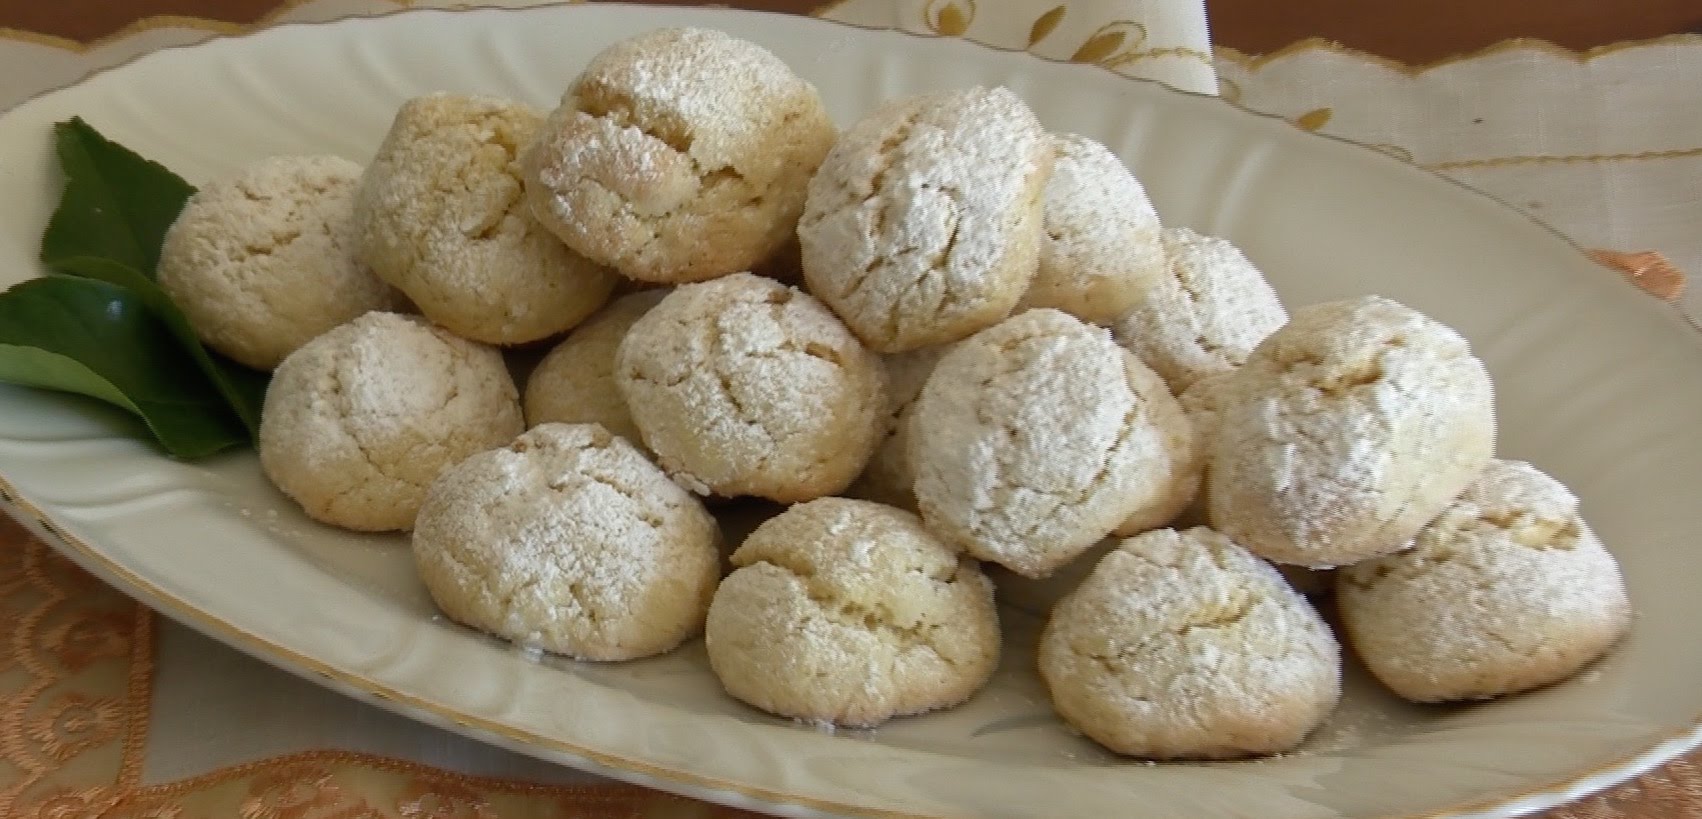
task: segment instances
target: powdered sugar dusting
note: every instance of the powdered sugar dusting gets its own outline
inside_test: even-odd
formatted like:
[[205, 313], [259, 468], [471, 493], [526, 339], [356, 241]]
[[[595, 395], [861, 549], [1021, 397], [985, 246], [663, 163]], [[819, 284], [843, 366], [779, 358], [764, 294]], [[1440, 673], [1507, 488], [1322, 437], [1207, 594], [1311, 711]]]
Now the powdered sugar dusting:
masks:
[[1466, 491], [1419, 532], [1410, 549], [1345, 569], [1339, 589], [1344, 622], [1367, 664], [1400, 694], [1421, 701], [1481, 698], [1522, 690], [1566, 677], [1607, 649], [1630, 625], [1630, 607], [1616, 561], [1577, 514], [1576, 498], [1559, 482], [1522, 462], [1493, 461]]
[[1487, 374], [1456, 332], [1408, 308], [1375, 296], [1310, 306], [1297, 312], [1290, 323], [1262, 343], [1235, 377], [1240, 401], [1222, 412], [1210, 470], [1211, 519], [1216, 526], [1265, 558], [1322, 569], [1397, 550], [1469, 483], [1489, 458], [1494, 434], [1492, 392]]
[[1040, 196], [1051, 167], [1050, 142], [1027, 106], [1007, 89], [972, 89], [911, 97], [888, 103], [845, 133], [810, 183], [805, 210], [798, 229], [805, 272], [813, 292], [830, 304], [867, 343], [887, 353], [957, 340], [1002, 318], [1014, 305], [1034, 274], [1040, 227]]
[[1288, 316], [1276, 294], [1259, 271], [1231, 242], [1199, 234], [1185, 228], [1168, 228], [1160, 233], [1165, 260], [1162, 270], [1134, 307], [1112, 325], [1118, 341], [1155, 369], [1178, 394], [1200, 378], [1240, 366], [1261, 341], [1286, 323]]
[[775, 281], [749, 274], [736, 275], [677, 289], [631, 328], [617, 355], [617, 380], [645, 440], [671, 472], [723, 494], [754, 494], [785, 501], [802, 500], [843, 490], [863, 467], [874, 447], [887, 397], [879, 363], [822, 304]]
[[383, 279], [407, 294], [428, 317], [466, 337], [501, 345], [535, 340], [573, 327], [605, 302], [616, 281], [614, 274], [567, 249], [526, 213], [518, 154], [535, 137], [544, 116], [533, 108], [493, 97], [437, 94], [413, 99], [403, 105], [364, 178], [356, 204], [356, 219], [362, 226], [362, 259]]
[[1088, 321], [1107, 324], [1126, 312], [1163, 272], [1165, 254], [1160, 239], [1160, 218], [1139, 181], [1115, 154], [1099, 142], [1079, 135], [1058, 133], [1052, 140], [1057, 159], [1045, 190], [1043, 228], [1037, 275], [1023, 301], [1026, 307], [1056, 307]]
[[474, 456], [440, 478], [429, 493], [415, 533], [415, 552], [434, 595], [453, 616], [522, 643], [589, 659], [621, 659], [664, 651], [697, 630], [717, 573], [716, 526], [700, 504], [670, 482], [630, 444], [595, 425], [542, 424], [507, 447]]
[[1294, 746], [1331, 711], [1340, 695], [1339, 648], [1319, 615], [1268, 566], [1211, 529], [1197, 528], [1183, 532], [1156, 530], [1131, 539], [1106, 556], [1079, 589], [1058, 603], [1041, 641], [1040, 666], [1062, 716], [1097, 740], [1124, 753], [1157, 758], [1220, 758], [1281, 751]]
[[1156, 391], [1134, 382], [1140, 365], [1110, 341], [1109, 333], [1057, 311], [1040, 309], [1014, 317], [957, 345], [939, 362], [913, 409], [910, 459], [916, 470], [915, 492], [924, 518], [941, 534], [979, 558], [991, 560], [1029, 577], [1044, 576], [1105, 536], [1155, 494], [1167, 491], [1183, 456], [1167, 423], [1183, 425], [1181, 441], [1191, 455], [1193, 443], [1178, 406], [1161, 419], [1149, 404], [1158, 401], [1175, 402], [1158, 384]]

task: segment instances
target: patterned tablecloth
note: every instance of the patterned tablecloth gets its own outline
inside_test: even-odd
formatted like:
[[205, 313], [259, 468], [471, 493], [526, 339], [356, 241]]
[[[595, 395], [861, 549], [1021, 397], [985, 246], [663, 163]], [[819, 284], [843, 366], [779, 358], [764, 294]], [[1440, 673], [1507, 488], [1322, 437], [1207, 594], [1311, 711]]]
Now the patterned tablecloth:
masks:
[[[7, 623], [0, 655], [0, 816], [279, 817], [713, 816], [740, 813], [559, 768], [405, 720], [301, 681], [162, 619], [82, 572], [0, 514], [0, 623]], [[1661, 295], [1702, 314], [1702, 293], [1676, 294], [1670, 267], [1702, 270], [1702, 39], [1682, 36], [1576, 54], [1539, 43], [1514, 42], [1432, 66], [1408, 66], [1312, 41], [1257, 58], [1222, 49], [1210, 54], [1201, 0], [1074, 0], [1067, 4], [1029, 0], [844, 0], [818, 12], [839, 20], [969, 38], [1050, 57], [1103, 63], [1131, 76], [1151, 77], [1289, 118], [1296, 126], [1363, 142], [1478, 187], [1554, 226]], [[155, 48], [236, 32], [236, 26], [179, 19], [144, 22], [91, 47], [19, 31], [0, 37], [0, 108]], [[1615, 789], [1552, 813], [1570, 819], [1702, 815], [1702, 757], [1694, 753]], [[393, 0], [312, 0], [288, 5], [267, 20], [320, 20], [392, 10]]]

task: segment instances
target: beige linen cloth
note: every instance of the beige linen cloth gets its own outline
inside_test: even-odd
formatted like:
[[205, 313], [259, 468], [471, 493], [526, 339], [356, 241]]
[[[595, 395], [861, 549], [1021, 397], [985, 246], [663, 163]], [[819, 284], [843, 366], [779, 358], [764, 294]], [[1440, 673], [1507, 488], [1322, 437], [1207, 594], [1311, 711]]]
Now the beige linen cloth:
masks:
[[[412, 722], [297, 679], [158, 617], [77, 571], [0, 515], [0, 621], [22, 623], [0, 656], [0, 816], [274, 817], [703, 816], [738, 812], [597, 779]], [[1702, 131], [1695, 120], [1702, 101], [1702, 43], [1683, 38], [1586, 57], [1535, 46], [1510, 46], [1467, 60], [1417, 70], [1314, 43], [1267, 59], [1209, 52], [1203, 0], [847, 0], [825, 6], [820, 15], [845, 22], [965, 38], [1050, 58], [1089, 61], [1200, 93], [1222, 92], [1239, 104], [1289, 117], [1299, 126], [1370, 143], [1473, 184], [1545, 220], [1585, 245], [1624, 251], [1659, 250], [1685, 267], [1702, 271]], [[138, 27], [91, 48], [24, 35], [0, 40], [0, 108], [147, 51], [237, 31], [229, 25], [170, 20]], [[1567, 809], [1571, 817], [1669, 816], [1702, 804], [1695, 767], [1682, 761], [1631, 786]], [[312, 0], [288, 7], [267, 22], [320, 21], [395, 10], [392, 0]]]

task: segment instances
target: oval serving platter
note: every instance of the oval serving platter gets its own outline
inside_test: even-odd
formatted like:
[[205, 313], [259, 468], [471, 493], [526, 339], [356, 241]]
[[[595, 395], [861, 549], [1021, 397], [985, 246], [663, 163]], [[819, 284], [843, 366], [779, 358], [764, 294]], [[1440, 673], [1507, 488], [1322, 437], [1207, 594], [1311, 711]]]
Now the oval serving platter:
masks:
[[198, 182], [274, 153], [331, 153], [368, 160], [401, 100], [434, 90], [495, 93], [550, 107], [590, 55], [619, 38], [664, 25], [712, 26], [766, 45], [818, 86], [841, 126], [899, 93], [1002, 83], [1030, 102], [1047, 127], [1102, 139], [1134, 166], [1166, 221], [1233, 239], [1260, 265], [1289, 306], [1374, 291], [1409, 304], [1461, 330], [1488, 364], [1497, 384], [1501, 456], [1530, 460], [1575, 488], [1587, 518], [1622, 562], [1638, 614], [1632, 635], [1605, 660], [1571, 681], [1521, 697], [1462, 707], [1412, 707], [1383, 692], [1350, 662], [1342, 708], [1295, 754], [1253, 762], [1153, 765], [1113, 758], [1054, 719], [1033, 668], [1034, 617], [1006, 609], [1007, 652], [995, 683], [962, 708], [835, 735], [754, 712], [720, 693], [698, 642], [661, 658], [611, 666], [534, 658], [441, 619], [414, 577], [404, 538], [354, 535], [313, 524], [264, 481], [251, 452], [180, 464], [130, 436], [132, 420], [89, 401], [0, 385], [0, 490], [10, 507], [78, 562], [172, 617], [278, 666], [415, 718], [565, 764], [718, 802], [791, 814], [1264, 816], [1500, 815], [1539, 809], [1618, 781], [1697, 744], [1702, 702], [1701, 598], [1689, 584], [1702, 574], [1702, 507], [1693, 488], [1702, 486], [1702, 340], [1682, 316], [1605, 273], [1559, 236], [1489, 198], [1371, 150], [1303, 132], [1280, 120], [1087, 66], [1059, 64], [970, 44], [753, 12], [596, 6], [410, 12], [317, 25], [294, 25], [152, 54], [21, 106], [0, 118], [0, 165], [9, 194], [0, 204], [0, 288], [40, 273], [34, 251], [59, 190], [49, 136], [51, 123], [80, 115], [112, 138]]

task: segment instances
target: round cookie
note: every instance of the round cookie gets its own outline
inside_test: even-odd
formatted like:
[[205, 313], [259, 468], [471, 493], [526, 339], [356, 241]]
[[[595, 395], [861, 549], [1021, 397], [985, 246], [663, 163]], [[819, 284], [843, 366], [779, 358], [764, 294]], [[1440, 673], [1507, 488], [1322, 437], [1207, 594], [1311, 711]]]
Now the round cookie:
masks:
[[1166, 228], [1160, 233], [1165, 259], [1162, 270], [1129, 311], [1112, 325], [1117, 341], [1138, 356], [1162, 376], [1178, 395], [1202, 377], [1234, 368], [1242, 364], [1261, 341], [1288, 321], [1286, 310], [1259, 270], [1230, 242], [1182, 228]]
[[1281, 752], [1294, 747], [1330, 714], [1340, 696], [1340, 649], [1323, 619], [1269, 566], [1215, 531], [1201, 527], [1185, 531], [1157, 530], [1127, 540], [1104, 557], [1081, 586], [1054, 606], [1039, 643], [1039, 668], [1059, 715], [1089, 737], [1117, 753], [1153, 759], [1222, 759]]
[[1608, 650], [1629, 629], [1631, 610], [1617, 563], [1578, 514], [1578, 500], [1564, 485], [1526, 463], [1493, 460], [1464, 493], [1418, 533], [1410, 549], [1342, 569], [1337, 582], [1338, 605], [1348, 639], [1376, 677], [1405, 699], [1426, 702], [1487, 698], [1530, 689], [1565, 679]]
[[1135, 307], [1149, 287], [1165, 274], [1165, 251], [1160, 239], [1160, 219], [1140, 182], [1120, 159], [1101, 143], [1084, 136], [1060, 133], [1052, 138], [1056, 159], [1044, 196], [1043, 225], [1037, 273], [1020, 306], [1057, 308], [1092, 323], [1109, 325]]
[[615, 360], [619, 345], [632, 325], [667, 295], [664, 290], [646, 290], [620, 297], [575, 329], [540, 361], [527, 380], [523, 395], [523, 409], [528, 426], [550, 423], [595, 423], [635, 444], [642, 446], [641, 436], [616, 385]]
[[1309, 306], [1296, 311], [1289, 323], [1262, 342], [1236, 375], [1237, 402], [1222, 411], [1212, 446], [1208, 479], [1209, 514], [1213, 527], [1260, 556], [1276, 562], [1321, 568], [1345, 565], [1399, 550], [1474, 479], [1492, 455], [1495, 431], [1492, 388], [1488, 374], [1457, 332], [1413, 310], [1382, 297], [1370, 296]]
[[844, 133], [809, 184], [806, 206], [797, 228], [805, 279], [811, 292], [828, 304], [871, 349], [889, 354], [959, 340], [1006, 317], [1027, 289], [1037, 269], [1042, 222], [1042, 195], [1054, 161], [1050, 139], [1026, 105], [1006, 88], [973, 88], [914, 96], [887, 103]]
[[862, 473], [847, 491], [849, 495], [913, 511], [917, 508], [914, 491], [915, 472], [909, 459], [909, 411], [934, 368], [951, 345], [938, 345], [881, 357], [888, 383], [887, 432]]
[[881, 435], [886, 392], [879, 358], [868, 352], [828, 309], [808, 295], [767, 278], [743, 273], [677, 288], [630, 328], [617, 353], [616, 381], [644, 441], [671, 475], [700, 494], [754, 495], [782, 502], [802, 501], [843, 491], [867, 463]]
[[874, 726], [892, 717], [951, 707], [969, 698], [989, 680], [999, 661], [1000, 635], [992, 588], [973, 560], [961, 556], [933, 537], [913, 514], [866, 501], [824, 498], [801, 504], [762, 524], [732, 556], [736, 569], [716, 591], [706, 626], [706, 644], [712, 669], [730, 695], [763, 710], [795, 719], [857, 727]]
[[289, 355], [276, 369], [265, 396], [258, 440], [260, 464], [270, 480], [317, 521], [366, 532], [411, 529], [425, 491], [440, 472], [472, 454], [507, 442], [523, 430], [517, 392], [498, 351], [458, 337], [420, 318], [374, 311], [319, 336]]
[[1047, 576], [1129, 519], [1172, 517], [1191, 500], [1199, 475], [1198, 449], [1190, 425], [1159, 377], [1111, 341], [1109, 332], [1052, 309], [1037, 309], [1015, 316], [954, 346], [938, 363], [910, 412], [910, 460], [916, 472], [914, 488], [922, 519], [946, 541], [1031, 579]]
[[361, 233], [361, 257], [378, 276], [404, 292], [429, 319], [468, 339], [494, 344], [520, 344], [568, 331], [599, 308], [609, 297], [619, 277], [567, 249], [531, 218], [523, 203], [518, 154], [535, 136], [543, 117], [529, 106], [490, 97], [434, 93], [402, 104], [361, 185], [356, 207]]
[[356, 259], [357, 243], [354, 203], [363, 168], [357, 164], [335, 156], [283, 156], [264, 159], [231, 176], [208, 183], [191, 196], [163, 238], [156, 279], [204, 343], [235, 361], [256, 369], [269, 370], [307, 341], [370, 310], [388, 310], [399, 306], [396, 294]]
[[474, 454], [438, 477], [421, 507], [411, 543], [419, 574], [438, 606], [452, 619], [519, 643], [584, 660], [617, 661], [665, 653], [700, 632], [720, 572], [719, 529], [700, 502], [671, 481], [631, 444], [595, 424], [544, 424], [524, 433], [507, 447]]
[[815, 89], [765, 48], [714, 30], [666, 28], [624, 40], [598, 54], [572, 86], [525, 157], [527, 201], [533, 215], [568, 246], [637, 280], [670, 283], [700, 281], [757, 267], [788, 243], [804, 205], [806, 185], [838, 134]]

